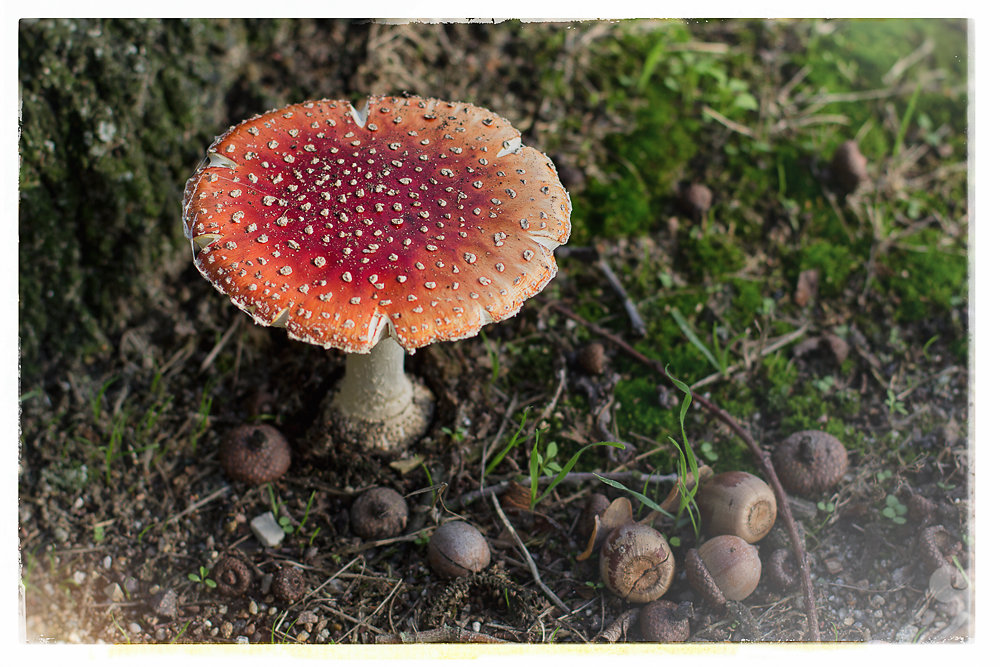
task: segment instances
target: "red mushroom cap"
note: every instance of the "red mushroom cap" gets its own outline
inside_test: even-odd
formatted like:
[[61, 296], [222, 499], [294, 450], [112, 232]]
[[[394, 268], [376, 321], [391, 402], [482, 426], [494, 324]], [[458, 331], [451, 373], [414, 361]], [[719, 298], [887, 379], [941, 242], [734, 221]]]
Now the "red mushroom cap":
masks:
[[183, 217], [199, 271], [259, 324], [285, 326], [291, 338], [351, 352], [368, 352], [387, 332], [409, 351], [442, 340], [455, 340], [475, 335], [483, 325], [516, 315], [524, 301], [540, 291], [558, 271], [552, 250], [569, 239], [571, 203], [551, 161], [539, 151], [520, 145], [520, 133], [505, 120], [482, 108], [432, 99], [373, 97], [360, 113], [345, 101], [322, 100], [292, 105], [252, 118], [230, 129], [210, 146], [207, 159], [186, 185]]

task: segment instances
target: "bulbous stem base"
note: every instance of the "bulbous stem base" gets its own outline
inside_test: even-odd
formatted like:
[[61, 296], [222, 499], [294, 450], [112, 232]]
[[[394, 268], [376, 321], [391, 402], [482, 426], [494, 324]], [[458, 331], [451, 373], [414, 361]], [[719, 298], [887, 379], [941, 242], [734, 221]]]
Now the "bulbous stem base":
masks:
[[403, 452], [426, 432], [432, 420], [434, 402], [433, 395], [418, 379], [405, 373], [404, 368], [405, 351], [392, 338], [386, 338], [376, 345], [370, 354], [349, 354], [346, 361], [345, 376], [322, 410], [318, 426], [313, 432], [320, 431], [322, 435], [310, 444], [311, 454], [320, 456], [333, 456], [338, 448], [345, 448], [357, 453], [368, 450], [380, 454], [397, 454]]

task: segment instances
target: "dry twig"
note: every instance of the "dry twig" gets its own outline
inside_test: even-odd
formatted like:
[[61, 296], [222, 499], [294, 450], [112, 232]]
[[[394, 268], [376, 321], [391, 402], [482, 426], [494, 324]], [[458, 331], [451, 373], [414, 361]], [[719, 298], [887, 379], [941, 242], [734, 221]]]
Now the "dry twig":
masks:
[[496, 510], [501, 520], [518, 545], [524, 556], [527, 564], [537, 585], [554, 604], [562, 611], [566, 613], [570, 612], [569, 608], [542, 580], [533, 559], [506, 515], [503, 511], [495, 494], [491, 494], [491, 499]]

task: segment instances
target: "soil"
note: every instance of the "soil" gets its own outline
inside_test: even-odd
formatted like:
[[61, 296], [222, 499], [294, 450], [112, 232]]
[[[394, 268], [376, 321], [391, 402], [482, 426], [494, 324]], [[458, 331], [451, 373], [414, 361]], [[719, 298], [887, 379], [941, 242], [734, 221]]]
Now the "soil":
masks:
[[[27, 642], [80, 643], [243, 643], [558, 642], [644, 641], [634, 614], [641, 605], [627, 603], [601, 585], [596, 556], [580, 561], [588, 541], [578, 528], [592, 493], [629, 497], [637, 516], [646, 513], [634, 496], [579, 473], [566, 478], [538, 505], [529, 509], [531, 443], [536, 432], [550, 438], [559, 426], [561, 464], [578, 448], [611, 438], [635, 445], [627, 451], [591, 449], [574, 470], [623, 475], [630, 489], [660, 500], [672, 489], [671, 479], [646, 483], [645, 476], [664, 473], [643, 454], [667, 446], [618, 430], [616, 385], [627, 377], [645, 377], [659, 389], [664, 410], [677, 411], [681, 396], [613, 339], [597, 334], [554, 308], [594, 312], [592, 285], [601, 285], [603, 315], [593, 321], [635, 343], [621, 298], [580, 248], [559, 253], [560, 274], [518, 317], [485, 329], [480, 337], [421, 349], [406, 362], [437, 398], [431, 431], [407, 452], [389, 460], [346, 448], [331, 461], [307, 457], [313, 426], [343, 370], [343, 354], [288, 340], [283, 331], [257, 327], [200, 277], [180, 244], [168, 271], [148, 284], [139, 300], [125, 303], [105, 332], [106, 343], [75, 354], [36, 358], [37, 374], [22, 379], [19, 535]], [[920, 350], [935, 322], [923, 322], [903, 332], [904, 342], [865, 338], [856, 328], [843, 344], [858, 364], [846, 380], [864, 407], [843, 420], [867, 445], [851, 448], [848, 473], [832, 492], [818, 499], [791, 497], [790, 503], [810, 564], [821, 641], [964, 642], [970, 638], [973, 612], [967, 371], [964, 358], [947, 347]], [[370, 30], [367, 64], [356, 71], [358, 89], [427, 90], [438, 68], [403, 66], [402, 55], [422, 50], [424, 63], [445, 62], [452, 70], [435, 95], [458, 99], [480, 76], [510, 84], [530, 65], [507, 32], [424, 27]], [[798, 581], [786, 587], [766, 573], [750, 597], [719, 610], [706, 604], [680, 573], [665, 597], [690, 606], [690, 642], [801, 641], [810, 639], [807, 602]], [[225, 433], [244, 423], [274, 424], [293, 445], [292, 467], [270, 484], [251, 485], [227, 479], [216, 456]], [[437, 525], [461, 517], [485, 535], [492, 559], [488, 569], [456, 579], [439, 577], [428, 564], [428, 539]], [[553, 151], [552, 121], [568, 110], [559, 102], [533, 99], [530, 86], [503, 85], [478, 97], [483, 106], [511, 111], [513, 125], [527, 129], [526, 142]], [[389, 486], [405, 496], [410, 514], [403, 534], [366, 541], [351, 532], [350, 509], [356, 496], [375, 486]], [[849, 312], [857, 294], [821, 303], [802, 321], [815, 341], [789, 357], [801, 377], [824, 378], [836, 367], [835, 350], [821, 339], [831, 329], [829, 311]], [[640, 251], [668, 265], [676, 250], [675, 228], [667, 224], [638, 243], [610, 242], [600, 248], [612, 275], [627, 275]], [[733, 440], [730, 428], [696, 405], [687, 416], [686, 432], [698, 441]], [[769, 449], [783, 436], [765, 410], [737, 420]], [[884, 380], [904, 368], [909, 376], [905, 413], [887, 406]], [[763, 561], [791, 543], [782, 520], [758, 546]], [[280, 87], [274, 68], [289, 67], [290, 54], [277, 52], [251, 85]], [[251, 528], [261, 516], [278, 520], [280, 542], [268, 547]], [[590, 136], [600, 138], [622, 125], [591, 107]], [[331, 56], [315, 41], [294, 56], [310, 59], [315, 77]], [[245, 591], [216, 567], [234, 558], [247, 569]], [[682, 530], [672, 550], [678, 559], [698, 542], [691, 530]], [[936, 535], [944, 546], [943, 562], [914, 547]], [[721, 382], [752, 384], [757, 376], [751, 362]], [[487, 475], [486, 469], [521, 426], [524, 437]], [[557, 28], [537, 28], [518, 45], [544, 41]], [[604, 347], [599, 363], [579, 353], [596, 341]], [[580, 192], [589, 176], [567, 176], [571, 195]], [[246, 101], [235, 87], [229, 105], [240, 114]], [[566, 155], [584, 140], [573, 135], [561, 141]], [[678, 202], [672, 224], [690, 224]], [[967, 319], [966, 303], [943, 318]], [[704, 307], [724, 311], [724, 294]], [[593, 26], [592, 40], [610, 28]]]

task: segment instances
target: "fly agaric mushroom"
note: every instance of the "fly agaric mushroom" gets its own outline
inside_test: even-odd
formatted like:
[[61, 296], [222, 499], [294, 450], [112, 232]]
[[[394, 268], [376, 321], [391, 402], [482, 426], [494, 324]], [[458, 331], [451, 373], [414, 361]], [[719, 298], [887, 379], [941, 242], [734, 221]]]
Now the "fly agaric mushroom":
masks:
[[290, 338], [348, 352], [345, 376], [321, 418], [330, 427], [330, 442], [351, 442], [371, 450], [398, 452], [420, 437], [429, 423], [433, 400], [429, 391], [404, 373], [404, 353], [432, 343], [473, 337], [484, 325], [511, 317], [552, 279], [557, 270], [553, 250], [569, 238], [571, 204], [551, 161], [539, 151], [521, 145], [520, 133], [501, 117], [476, 106], [419, 98], [371, 97], [360, 111], [346, 101], [322, 100], [291, 105], [244, 121], [217, 139], [185, 189], [184, 224], [198, 270], [258, 324], [285, 327]]

